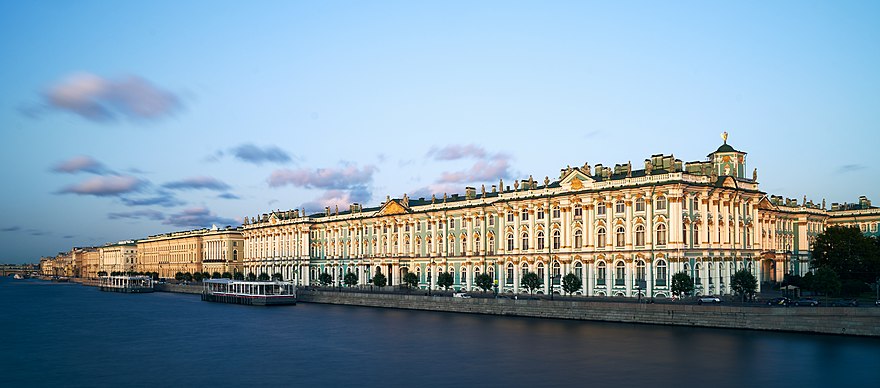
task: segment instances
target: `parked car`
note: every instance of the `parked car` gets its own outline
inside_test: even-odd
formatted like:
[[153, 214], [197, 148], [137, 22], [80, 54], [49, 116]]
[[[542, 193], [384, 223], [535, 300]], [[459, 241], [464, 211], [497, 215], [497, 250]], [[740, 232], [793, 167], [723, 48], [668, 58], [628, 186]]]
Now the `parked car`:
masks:
[[813, 298], [801, 298], [795, 302], [795, 306], [810, 306], [815, 307], [819, 305], [820, 303], [819, 301]]
[[858, 301], [855, 299], [839, 299], [841, 300], [837, 300], [832, 303], [833, 306], [846, 307], [854, 307], [858, 306]]
[[788, 306], [791, 304], [791, 300], [789, 298], [785, 297], [779, 297], [769, 300], [766, 304], [769, 306]]
[[701, 305], [705, 303], [710, 303], [719, 304], [721, 303], [721, 299], [717, 297], [711, 296], [701, 296], [703, 297], [699, 297], [697, 303]]
[[453, 294], [453, 297], [458, 298], [472, 298], [471, 296], [466, 293], [460, 292]]

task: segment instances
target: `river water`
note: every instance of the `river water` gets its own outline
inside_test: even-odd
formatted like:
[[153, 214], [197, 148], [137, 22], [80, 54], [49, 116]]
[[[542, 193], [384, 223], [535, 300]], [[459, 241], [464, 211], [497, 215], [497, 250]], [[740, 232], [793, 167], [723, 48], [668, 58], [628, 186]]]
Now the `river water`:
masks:
[[202, 302], [197, 295], [161, 293], [143, 294], [106, 293], [81, 285], [1, 278], [0, 283], [0, 387], [56, 386], [254, 386], [471, 387], [640, 386], [761, 387], [880, 386], [880, 340], [871, 338], [533, 319], [309, 304], [268, 308]]

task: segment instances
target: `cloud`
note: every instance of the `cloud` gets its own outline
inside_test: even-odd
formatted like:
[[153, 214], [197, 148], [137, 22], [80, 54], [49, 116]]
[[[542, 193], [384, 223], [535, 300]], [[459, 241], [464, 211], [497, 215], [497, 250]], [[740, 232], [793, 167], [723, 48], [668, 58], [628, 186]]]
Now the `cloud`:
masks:
[[325, 168], [312, 170], [304, 169], [290, 170], [292, 169], [283, 169], [275, 170], [271, 175], [269, 179], [269, 187], [277, 187], [290, 185], [307, 188], [318, 188], [332, 190], [342, 190], [365, 185], [372, 181], [372, 177], [376, 170], [375, 166], [369, 165], [365, 166], [361, 169], [349, 164], [340, 168]]
[[165, 218], [164, 214], [158, 211], [152, 210], [138, 210], [140, 211], [124, 212], [118, 212], [108, 213], [107, 217], [112, 220], [123, 219], [141, 219], [158, 220], [162, 220]]
[[[243, 144], [229, 150], [234, 156], [234, 157], [242, 161], [259, 165], [265, 162], [277, 163], [282, 164], [291, 161], [291, 157], [286, 152], [279, 148], [274, 146], [269, 146], [261, 148], [252, 144]], [[220, 152], [218, 156], [222, 156], [222, 152]]]
[[211, 177], [205, 176], [197, 176], [178, 181], [170, 182], [161, 186], [165, 188], [175, 190], [191, 190], [202, 189], [220, 191], [226, 190], [230, 188], [230, 186], [223, 182]]
[[837, 171], [839, 173], [845, 173], [854, 172], [866, 169], [868, 167], [867, 166], [860, 164], [846, 164], [848, 165], [843, 165], [838, 168]]
[[120, 198], [123, 203], [127, 206], [154, 206], [171, 207], [184, 204], [186, 203], [176, 198], [173, 194], [160, 190], [156, 194], [156, 196], [143, 198]]
[[240, 197], [234, 194], [230, 193], [223, 193], [218, 195], [218, 198], [224, 199], [228, 199], [233, 200], [240, 199]]
[[450, 194], [463, 192], [464, 187], [460, 184], [444, 183], [436, 183], [423, 187], [419, 188], [413, 191], [411, 198], [418, 198], [422, 197], [428, 199], [430, 199], [432, 195], [435, 195], [442, 200], [442, 195], [446, 193]]
[[71, 239], [75, 237], [74, 235], [66, 235], [61, 238], [65, 239]]
[[470, 183], [490, 181], [511, 176], [509, 159], [508, 155], [498, 154], [487, 160], [478, 160], [470, 169], [466, 170], [450, 172], [443, 172], [437, 183]]
[[109, 79], [88, 73], [76, 73], [52, 86], [43, 94], [47, 107], [76, 114], [89, 120], [100, 122], [110, 121], [120, 116], [130, 119], [153, 120], [171, 115], [182, 107], [178, 97], [171, 93], [156, 87], [143, 78], [135, 76], [126, 76], [116, 79]]
[[55, 165], [51, 170], [55, 172], [72, 174], [80, 172], [86, 172], [94, 174], [103, 175], [111, 173], [103, 164], [88, 156], [77, 156], [62, 162]]
[[468, 145], [451, 145], [441, 148], [434, 147], [427, 153], [427, 157], [431, 157], [436, 160], [456, 160], [466, 158], [484, 158], [488, 155], [485, 149], [473, 144]]
[[12, 226], [8, 227], [0, 228], [0, 232], [15, 232], [21, 230], [21, 227], [19, 226]]
[[220, 217], [214, 214], [208, 209], [203, 206], [185, 209], [178, 213], [169, 215], [163, 223], [167, 225], [172, 225], [178, 227], [209, 227], [213, 225], [238, 225], [237, 221], [232, 219]]
[[100, 196], [116, 196], [127, 193], [138, 192], [146, 185], [146, 182], [131, 176], [115, 175], [111, 176], [102, 176], [89, 179], [74, 185], [69, 186], [61, 190], [60, 193]]
[[370, 199], [371, 195], [370, 191], [363, 187], [358, 187], [350, 190], [330, 190], [326, 191], [317, 198], [301, 205], [307, 212], [322, 211], [329, 206], [332, 210], [337, 206], [342, 210], [348, 210], [348, 206], [353, 203], [364, 203]]

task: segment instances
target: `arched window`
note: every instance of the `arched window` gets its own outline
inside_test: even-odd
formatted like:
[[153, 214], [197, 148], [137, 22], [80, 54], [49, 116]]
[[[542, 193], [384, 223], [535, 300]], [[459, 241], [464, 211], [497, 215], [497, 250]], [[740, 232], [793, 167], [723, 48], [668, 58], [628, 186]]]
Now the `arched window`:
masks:
[[702, 267], [700, 263], [695, 264], [695, 272], [694, 280], [696, 285], [700, 285], [701, 283], [701, 275]]
[[495, 252], [495, 239], [493, 235], [490, 235], [488, 238], [488, 244], [487, 253], [490, 254], [494, 254]]
[[543, 250], [544, 248], [544, 235], [543, 231], [538, 231], [537, 234], [537, 249], [539, 250]]
[[559, 263], [560, 262], [554, 262], [552, 266], [552, 271], [551, 273], [553, 281], [553, 284], [559, 284], [561, 279], [561, 267]]
[[597, 241], [596, 248], [599, 249], [603, 249], [606, 245], [606, 232], [604, 227], [600, 227], [597, 231]]
[[411, 251], [411, 247], [410, 240], [407, 236], [404, 241], [404, 254], [409, 255]]
[[580, 279], [583, 280], [583, 267], [582, 263], [578, 262], [576, 262], [574, 268], [575, 275]]
[[688, 237], [688, 231], [687, 224], [683, 224], [682, 227], [682, 240], [683, 244], [687, 245], [687, 239], [688, 241], [687, 235]]
[[645, 210], [645, 199], [643, 198], [637, 198], [635, 202], [635, 211], [638, 212], [644, 212]]
[[475, 266], [474, 270], [474, 274], [475, 280], [481, 274], [481, 270], [479, 266]]
[[645, 245], [645, 229], [643, 225], [637, 225], [635, 228], [635, 245], [640, 247]]
[[597, 285], [605, 285], [606, 279], [606, 265], [604, 261], [600, 261], [597, 265], [597, 275], [596, 279], [597, 281]]
[[699, 225], [694, 224], [693, 227], [693, 245], [696, 246], [700, 244], [700, 232]]
[[615, 246], [618, 247], [623, 247], [625, 244], [625, 229], [621, 226], [620, 226], [616, 228], [616, 235]]
[[665, 286], [667, 278], [667, 265], [665, 260], [658, 260], [656, 264], [656, 279], [655, 281], [658, 286]]
[[625, 286], [625, 263], [622, 261], [618, 261], [615, 266], [615, 286]]
[[[495, 266], [489, 266], [487, 272], [490, 276], [491, 279], [496, 280], [495, 276], [494, 267]], [[513, 271], [512, 266], [511, 264], [510, 275], [514, 274], [513, 273]], [[510, 282], [512, 282], [512, 276], [509, 278], [511, 279]]]
[[527, 272], [528, 274], [528, 264], [524, 262], [521, 265], [521, 269], [520, 278], [521, 280], [523, 275], [524, 276]]
[[454, 255], [455, 253], [455, 238], [454, 236], [450, 236], [448, 239], [448, 255]]
[[560, 231], [558, 230], [554, 230], [552, 235], [553, 237], [553, 249], [556, 250], [560, 249], [561, 245], [561, 238]]
[[475, 235], [474, 238], [474, 247], [473, 251], [476, 252], [478, 252], [482, 250], [480, 244], [481, 240], [479, 235]]
[[419, 282], [422, 282], [421, 273], [421, 266], [419, 266], [417, 265], [415, 269], [415, 273], [417, 277]]
[[514, 266], [512, 263], [508, 263], [507, 268], [506, 283], [508, 284], [512, 284], [514, 279]]
[[713, 267], [712, 263], [707, 263], [708, 280], [708, 284], [711, 285], [713, 284], [713, 277], [712, 275]]
[[524, 232], [523, 232], [521, 236], [521, 249], [524, 250], [528, 250], [529, 248], [529, 237], [528, 233]]
[[662, 211], [666, 210], [667, 206], [667, 201], [665, 196], [659, 196], [655, 199], [654, 204], [654, 210], [658, 211]]
[[636, 280], [641, 281], [647, 280], [646, 279], [646, 265], [644, 261], [639, 259], [636, 263]]
[[461, 248], [460, 255], [464, 256], [465, 255], [467, 254], [467, 240], [465, 236], [462, 236], [461, 239]]
[[662, 246], [666, 245], [667, 236], [665, 224], [659, 224], [656, 229], [656, 237], [655, 241], [656, 245]]
[[577, 249], [581, 248], [583, 244], [583, 234], [581, 230], [577, 228], [574, 233], [574, 247]]
[[237, 261], [237, 250], [233, 250], [233, 261]]
[[544, 267], [543, 263], [539, 262], [537, 265], [537, 274], [540, 281], [542, 284], [544, 281]]
[[415, 250], [415, 254], [416, 256], [420, 256], [421, 254], [421, 238], [417, 237], [416, 239]]
[[507, 236], [507, 251], [513, 251], [514, 249], [514, 235], [511, 233], [510, 232]]
[[467, 286], [467, 273], [466, 268], [463, 264], [460, 268], [460, 273], [459, 284], [463, 286]]

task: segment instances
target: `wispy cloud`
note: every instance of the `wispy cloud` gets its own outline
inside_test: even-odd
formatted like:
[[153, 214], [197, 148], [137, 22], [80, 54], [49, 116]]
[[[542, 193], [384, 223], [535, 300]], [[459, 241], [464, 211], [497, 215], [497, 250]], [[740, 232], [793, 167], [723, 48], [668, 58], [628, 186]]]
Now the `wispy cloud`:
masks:
[[367, 184], [372, 181], [373, 175], [377, 170], [375, 166], [369, 165], [359, 168], [356, 166], [349, 164], [339, 168], [324, 168], [312, 170], [304, 169], [290, 170], [292, 169], [280, 169], [273, 172], [269, 179], [269, 187], [279, 187], [287, 185], [308, 188], [317, 188], [333, 190], [348, 189], [357, 186], [362, 186]]
[[218, 198], [224, 199], [228, 199], [233, 200], [240, 199], [240, 197], [234, 194], [230, 193], [223, 193], [218, 195]]
[[506, 178], [511, 175], [510, 168], [509, 157], [500, 154], [489, 159], [476, 161], [472, 167], [466, 170], [441, 173], [441, 177], [438, 179], [438, 183], [445, 183], [464, 182], [469, 183], [490, 181], [501, 178]]
[[169, 116], [182, 108], [179, 98], [170, 92], [160, 89], [141, 77], [135, 76], [126, 76], [115, 79], [110, 79], [89, 73], [78, 73], [69, 76], [48, 89], [43, 96], [47, 107], [73, 113], [89, 120], [100, 122], [110, 121], [119, 117], [142, 120], [157, 119]]
[[178, 199], [171, 193], [159, 189], [154, 196], [139, 198], [122, 197], [121, 200], [126, 206], [154, 206], [171, 207], [185, 204], [185, 202]]
[[164, 214], [158, 211], [152, 210], [138, 210], [140, 211], [124, 212], [118, 212], [108, 213], [107, 217], [112, 220], [123, 219], [139, 219], [158, 220], [162, 220], [166, 217]]
[[172, 225], [178, 227], [209, 227], [212, 225], [236, 225], [239, 223], [232, 219], [218, 216], [205, 207], [195, 207], [182, 210], [181, 212], [169, 215], [163, 223], [168, 225]]
[[92, 178], [76, 184], [72, 185], [60, 190], [60, 193], [100, 196], [117, 196], [123, 194], [141, 191], [147, 182], [131, 176], [114, 175], [112, 176], [103, 176]]
[[266, 162], [283, 164], [291, 161], [290, 154], [275, 146], [259, 147], [252, 144], [243, 144], [231, 149], [230, 151], [236, 159], [246, 162], [260, 165]]
[[18, 226], [11, 226], [9, 227], [0, 228], [0, 232], [13, 232], [20, 231], [22, 227]]
[[60, 162], [53, 167], [51, 171], [62, 173], [74, 174], [80, 172], [84, 172], [101, 175], [113, 173], [101, 163], [90, 156], [86, 156], [77, 156], [67, 160]]
[[437, 160], [456, 160], [466, 158], [485, 158], [487, 154], [486, 150], [482, 147], [472, 144], [467, 145], [449, 145], [441, 148], [435, 147], [431, 148], [427, 154], [427, 156]]
[[860, 164], [847, 164], [839, 167], [837, 170], [838, 173], [846, 173], [855, 172], [866, 169], [868, 167], [867, 166]]
[[220, 191], [226, 190], [230, 188], [229, 185], [212, 177], [205, 176], [189, 177], [179, 181], [170, 182], [161, 186], [167, 189], [178, 190], [189, 190], [202, 189]]
[[337, 206], [342, 210], [347, 210], [349, 205], [353, 203], [364, 203], [370, 199], [371, 195], [370, 191], [363, 187], [359, 187], [351, 190], [330, 190], [326, 191], [316, 199], [306, 202], [301, 205], [307, 212], [312, 211], [320, 211], [327, 207], [335, 208]]

